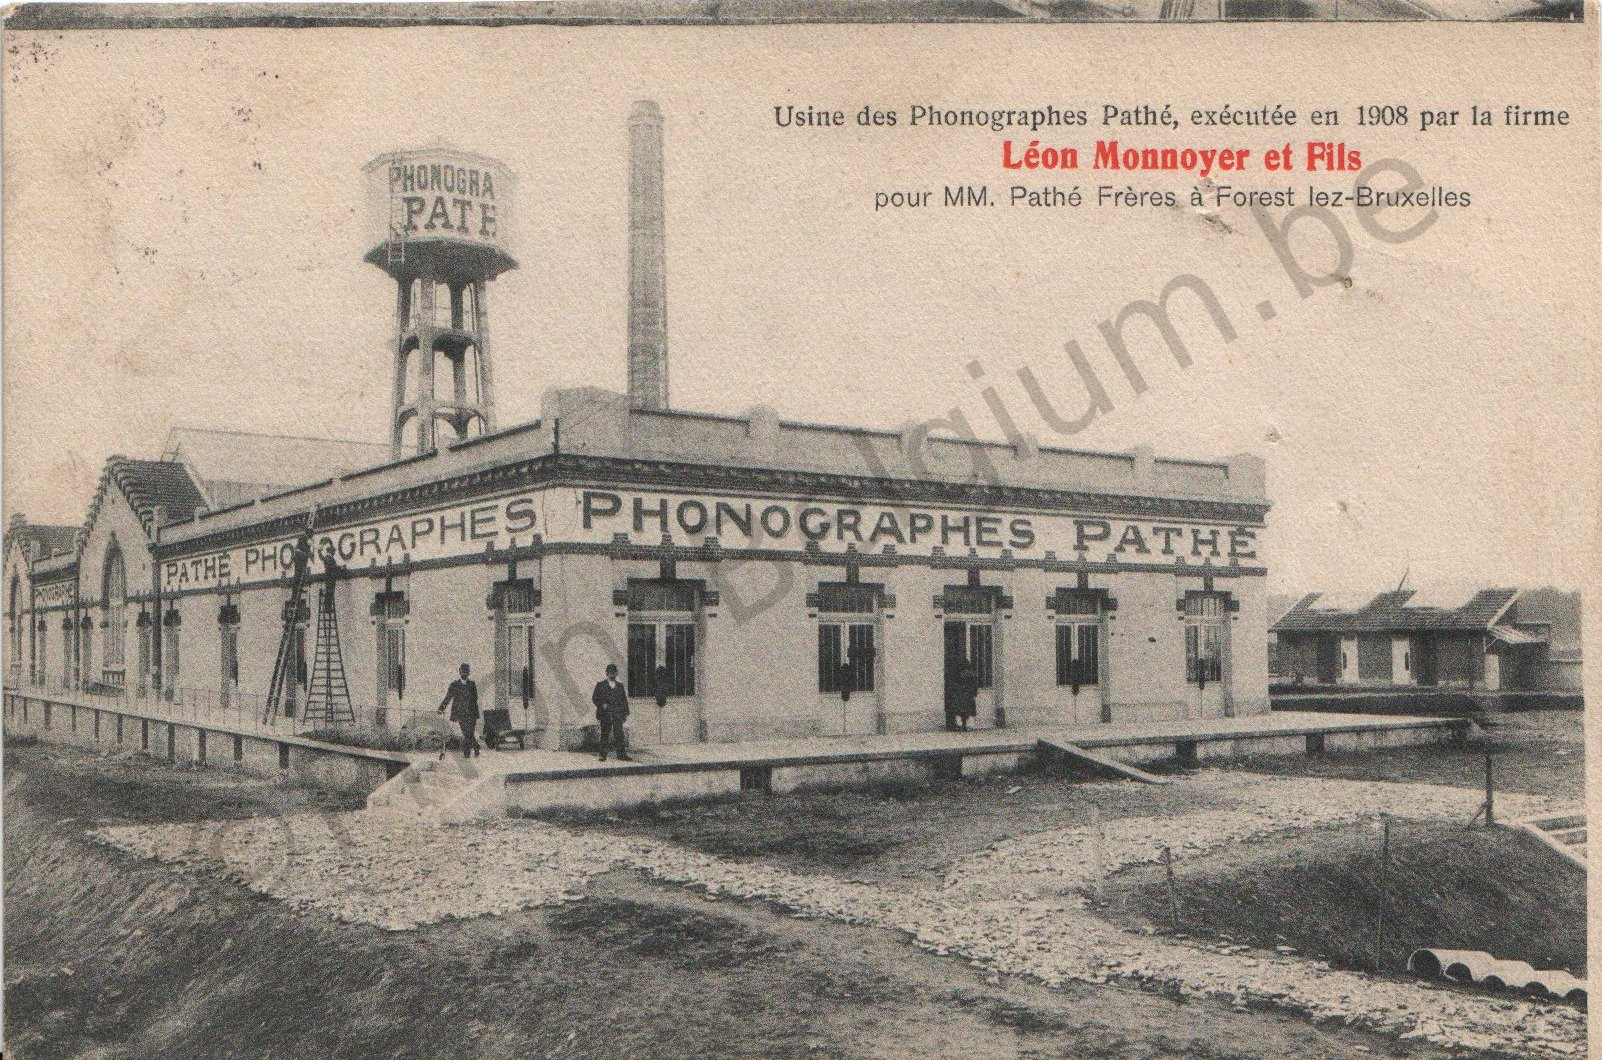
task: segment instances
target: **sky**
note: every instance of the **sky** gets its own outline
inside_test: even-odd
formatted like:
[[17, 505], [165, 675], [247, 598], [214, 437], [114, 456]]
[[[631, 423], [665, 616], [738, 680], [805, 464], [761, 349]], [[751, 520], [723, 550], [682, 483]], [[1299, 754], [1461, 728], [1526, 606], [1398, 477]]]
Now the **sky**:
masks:
[[[489, 300], [501, 424], [534, 418], [548, 386], [624, 386], [626, 118], [631, 100], [657, 99], [666, 121], [668, 304], [673, 405], [730, 414], [768, 403], [789, 419], [891, 428], [961, 410], [982, 437], [1004, 434], [981, 392], [989, 384], [1016, 423], [1048, 444], [1208, 459], [1252, 451], [1268, 462], [1270, 590], [1387, 589], [1399, 580], [1578, 587], [1595, 567], [1599, 468], [1597, 314], [1595, 274], [1595, 109], [1571, 87], [1596, 80], [1591, 35], [1546, 28], [1521, 59], [1479, 27], [1323, 26], [1377, 61], [1355, 68], [1306, 31], [1277, 38], [1272, 93], [1241, 74], [1273, 27], [1198, 27], [1150, 60], [1152, 27], [974, 27], [560, 28], [7, 34], [4, 90], [4, 507], [38, 522], [80, 522], [107, 454], [154, 457], [174, 424], [379, 440], [387, 438], [393, 285], [361, 256], [381, 236], [364, 230], [362, 164], [385, 151], [442, 140], [500, 159], [518, 175], [516, 269], [493, 283]], [[1444, 208], [1415, 239], [1384, 241], [1338, 210], [1351, 250], [1344, 282], [1299, 293], [1249, 208], [1191, 209], [1187, 174], [1017, 173], [1001, 168], [1003, 141], [1089, 148], [1098, 137], [1138, 145], [1269, 147], [1321, 137], [1305, 117], [1312, 107], [1339, 108], [1346, 121], [1329, 138], [1412, 166], [1427, 184], [1471, 193], [1470, 208]], [[1049, 186], [1179, 192], [1170, 206], [874, 210], [874, 193], [962, 184]], [[1192, 362], [1178, 365], [1147, 324], [1129, 324], [1126, 341], [1147, 387], [1135, 394], [1097, 325], [1184, 275], [1206, 282], [1229, 316], [1228, 342], [1183, 293], [1172, 304]], [[1512, 102], [1569, 109], [1567, 129], [1358, 129], [1355, 105], [1379, 99], [1457, 108]], [[1102, 127], [1102, 104], [1294, 106], [1303, 116], [1295, 130]], [[1037, 132], [907, 126], [911, 106], [1083, 108], [1091, 125]], [[1087, 393], [1063, 348], [1077, 341], [1113, 406], [1082, 430], [1058, 433], [1035, 411], [1015, 372], [1028, 367], [1060, 412], [1083, 409]], [[1351, 189], [1354, 175], [1254, 172], [1213, 176], [1240, 189]], [[1317, 220], [1292, 227], [1287, 246], [1311, 274], [1333, 272], [1336, 244]], [[845, 128], [779, 128], [772, 109], [784, 103], [845, 111]], [[863, 105], [900, 112], [896, 128], [857, 126]], [[1381, 217], [1395, 231], [1423, 216], [1402, 208]]]

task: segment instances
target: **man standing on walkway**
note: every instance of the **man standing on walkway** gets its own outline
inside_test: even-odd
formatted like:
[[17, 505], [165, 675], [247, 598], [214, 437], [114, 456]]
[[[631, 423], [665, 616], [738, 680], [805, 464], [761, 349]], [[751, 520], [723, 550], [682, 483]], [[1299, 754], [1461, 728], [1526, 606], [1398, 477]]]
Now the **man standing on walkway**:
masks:
[[462, 749], [464, 758], [478, 756], [480, 752], [480, 746], [474, 734], [480, 714], [476, 684], [470, 677], [470, 666], [465, 662], [460, 665], [460, 677], [451, 683], [438, 709], [442, 713], [450, 706], [450, 719], [458, 723], [462, 733]]
[[626, 752], [625, 733], [625, 722], [629, 714], [628, 694], [623, 684], [617, 680], [618, 668], [615, 664], [607, 664], [605, 679], [596, 685], [592, 695], [592, 701], [596, 709], [600, 735], [599, 761], [607, 760], [609, 747], [615, 750], [618, 761], [632, 761]]

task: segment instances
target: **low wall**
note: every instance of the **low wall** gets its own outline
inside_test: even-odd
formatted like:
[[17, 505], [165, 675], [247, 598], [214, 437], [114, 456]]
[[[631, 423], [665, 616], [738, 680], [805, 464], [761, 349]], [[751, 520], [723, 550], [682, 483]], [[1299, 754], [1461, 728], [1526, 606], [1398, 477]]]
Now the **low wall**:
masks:
[[7, 689], [4, 694], [4, 727], [7, 734], [27, 733], [43, 740], [105, 751], [142, 752], [173, 763], [226, 769], [339, 793], [368, 794], [404, 769], [409, 761], [402, 755], [357, 748], [342, 748], [290, 736], [247, 732], [218, 723], [146, 715], [119, 705], [114, 699], [104, 703], [80, 703]]

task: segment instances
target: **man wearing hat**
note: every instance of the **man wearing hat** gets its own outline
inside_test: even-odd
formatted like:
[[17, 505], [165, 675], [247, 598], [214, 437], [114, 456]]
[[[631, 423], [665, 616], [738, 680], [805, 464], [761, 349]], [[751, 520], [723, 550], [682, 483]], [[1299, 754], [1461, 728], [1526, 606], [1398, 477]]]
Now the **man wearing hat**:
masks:
[[629, 703], [626, 687], [617, 679], [618, 667], [614, 664], [608, 664], [605, 671], [606, 677], [596, 685], [591, 698], [596, 710], [600, 733], [600, 761], [606, 761], [609, 748], [615, 750], [618, 761], [633, 761], [626, 752], [625, 733], [625, 722], [629, 714]]

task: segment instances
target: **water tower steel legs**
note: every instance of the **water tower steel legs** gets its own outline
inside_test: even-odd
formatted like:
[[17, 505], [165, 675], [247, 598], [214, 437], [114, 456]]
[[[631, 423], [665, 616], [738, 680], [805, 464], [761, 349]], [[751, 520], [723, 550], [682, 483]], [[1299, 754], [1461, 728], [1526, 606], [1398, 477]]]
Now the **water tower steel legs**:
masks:
[[418, 382], [414, 402], [418, 427], [419, 452], [433, 452], [436, 448], [435, 401], [435, 323], [437, 308], [437, 282], [431, 274], [425, 273], [420, 278], [421, 296], [416, 325], [418, 368]]
[[398, 459], [402, 453], [403, 443], [403, 424], [401, 419], [406, 403], [406, 379], [407, 359], [406, 342], [408, 330], [407, 324], [411, 308], [411, 284], [401, 279], [397, 284], [397, 302], [394, 350], [395, 357], [391, 431], [392, 435], [391, 458]]
[[[489, 357], [485, 281], [481, 279], [452, 282], [424, 269], [416, 277], [398, 276], [395, 377], [392, 431], [392, 456], [397, 459], [415, 452], [427, 452], [436, 449], [439, 419], [444, 419], [459, 440], [466, 440], [476, 419], [483, 434], [493, 430], [492, 378]], [[451, 364], [450, 397], [442, 400], [435, 389], [445, 381], [436, 377], [436, 357], [442, 353]], [[436, 323], [441, 293], [447, 293], [449, 318], [448, 328]], [[407, 429], [415, 419], [415, 446], [408, 442]], [[415, 385], [408, 388], [408, 370]], [[477, 392], [469, 393], [469, 381]]]
[[480, 278], [471, 284], [472, 302], [472, 327], [476, 347], [477, 399], [483, 418], [482, 428], [485, 435], [494, 430], [493, 389], [486, 298], [487, 283]]

